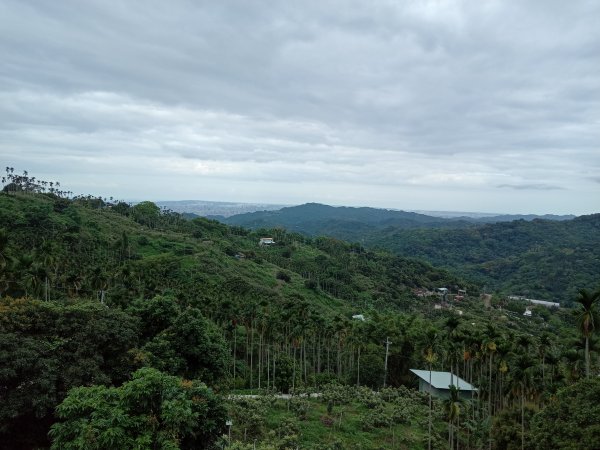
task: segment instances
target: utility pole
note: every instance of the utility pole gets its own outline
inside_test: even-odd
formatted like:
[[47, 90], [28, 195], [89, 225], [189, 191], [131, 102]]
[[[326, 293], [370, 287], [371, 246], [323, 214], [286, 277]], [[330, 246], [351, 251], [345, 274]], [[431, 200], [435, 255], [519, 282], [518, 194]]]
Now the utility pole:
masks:
[[386, 342], [385, 340], [386, 348], [385, 360], [384, 371], [384, 378], [383, 385], [384, 389], [386, 387], [387, 375], [388, 359], [389, 349], [389, 345], [393, 343], [389, 340], [389, 337], [386, 337]]

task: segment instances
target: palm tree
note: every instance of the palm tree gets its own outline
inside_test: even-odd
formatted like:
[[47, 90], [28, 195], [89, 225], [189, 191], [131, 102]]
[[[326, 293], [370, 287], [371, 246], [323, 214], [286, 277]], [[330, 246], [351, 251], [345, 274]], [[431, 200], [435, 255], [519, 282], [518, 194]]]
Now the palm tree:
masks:
[[512, 375], [513, 389], [513, 393], [520, 396], [521, 410], [521, 448], [524, 449], [525, 430], [524, 423], [524, 407], [525, 397], [528, 391], [530, 390], [533, 380], [531, 369], [534, 365], [528, 354], [524, 353], [518, 356], [513, 367]]
[[[485, 336], [481, 345], [481, 350], [483, 355], [488, 354], [488, 360], [488, 416], [491, 422], [492, 412], [492, 398], [493, 394], [492, 375], [492, 371], [493, 357], [497, 350], [497, 345], [496, 340], [500, 337], [496, 328], [492, 325], [488, 323]], [[488, 441], [489, 449], [491, 450], [492, 446], [491, 426]]]
[[438, 338], [436, 330], [432, 329], [427, 332], [426, 338], [427, 342], [425, 347], [424, 358], [428, 365], [429, 371], [429, 386], [428, 390], [429, 396], [429, 413], [428, 436], [428, 450], [431, 450], [432, 434], [432, 396], [431, 392], [432, 376], [432, 366], [437, 359], [437, 355], [435, 352], [438, 342], [437, 343]]
[[589, 378], [590, 373], [589, 339], [595, 330], [595, 325], [598, 321], [598, 313], [596, 309], [596, 304], [600, 298], [600, 291], [593, 292], [583, 289], [578, 292], [580, 293], [575, 301], [581, 305], [577, 312], [577, 320], [580, 331], [585, 339], [585, 353], [586, 377]]
[[[450, 449], [454, 449], [454, 443], [455, 437], [454, 430], [459, 428], [454, 425], [459, 423], [460, 413], [460, 407], [464, 400], [460, 396], [460, 392], [458, 388], [454, 385], [449, 385], [449, 394], [448, 398], [444, 401], [444, 405], [447, 415], [449, 431], [449, 445]], [[458, 434], [456, 438], [458, 441]]]
[[538, 351], [540, 355], [541, 359], [542, 375], [542, 383], [545, 387], [545, 361], [546, 355], [548, 351], [552, 346], [552, 342], [551, 337], [549, 333], [544, 333], [539, 337], [538, 347]]

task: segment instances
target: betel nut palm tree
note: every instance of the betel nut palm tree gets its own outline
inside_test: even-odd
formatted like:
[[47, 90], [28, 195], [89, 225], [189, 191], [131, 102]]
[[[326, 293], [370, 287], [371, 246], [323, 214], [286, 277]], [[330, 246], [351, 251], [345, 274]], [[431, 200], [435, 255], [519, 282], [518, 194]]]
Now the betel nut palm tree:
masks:
[[427, 332], [426, 339], [427, 341], [425, 346], [424, 355], [425, 362], [427, 363], [429, 371], [429, 385], [428, 389], [429, 399], [429, 412], [428, 435], [428, 450], [431, 450], [432, 438], [432, 395], [431, 391], [432, 379], [432, 367], [437, 359], [436, 349], [438, 345], [438, 337], [435, 329], [431, 329]]
[[589, 343], [589, 339], [596, 329], [596, 327], [600, 320], [597, 309], [597, 305], [600, 300], [600, 290], [593, 292], [583, 289], [581, 289], [576, 301], [580, 306], [577, 311], [577, 320], [579, 329], [585, 340], [585, 354], [586, 376], [588, 379], [590, 376], [590, 366]]

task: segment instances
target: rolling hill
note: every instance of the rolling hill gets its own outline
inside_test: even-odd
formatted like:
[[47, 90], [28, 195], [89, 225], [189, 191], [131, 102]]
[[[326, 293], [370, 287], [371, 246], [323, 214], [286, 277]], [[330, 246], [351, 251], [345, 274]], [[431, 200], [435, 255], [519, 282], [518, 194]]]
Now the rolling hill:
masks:
[[[596, 284], [600, 269], [600, 243], [599, 214], [568, 219], [563, 216], [546, 216], [543, 220], [536, 216], [511, 216], [486, 217], [474, 219], [465, 217], [443, 218], [408, 212], [365, 208], [334, 207], [316, 204], [308, 204], [274, 211], [257, 212], [229, 217], [224, 222], [254, 229], [265, 227], [281, 227], [311, 236], [325, 235], [358, 242], [367, 247], [387, 249], [398, 255], [419, 258], [436, 266], [448, 268], [491, 290], [569, 302], [580, 288]], [[520, 220], [508, 220], [515, 217]]]

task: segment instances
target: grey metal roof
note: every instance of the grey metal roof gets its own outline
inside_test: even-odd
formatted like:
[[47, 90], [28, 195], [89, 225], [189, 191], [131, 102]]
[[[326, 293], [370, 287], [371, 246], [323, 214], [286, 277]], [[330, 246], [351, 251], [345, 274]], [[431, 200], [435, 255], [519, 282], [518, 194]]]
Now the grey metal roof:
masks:
[[[437, 389], [449, 389], [449, 385], [454, 384], [460, 391], [477, 391], [477, 388], [456, 375], [452, 375], [453, 384], [451, 381], [451, 373], [449, 372], [431, 371], [431, 385]], [[410, 369], [414, 374], [428, 383], [430, 379], [430, 371], [424, 370]]]

